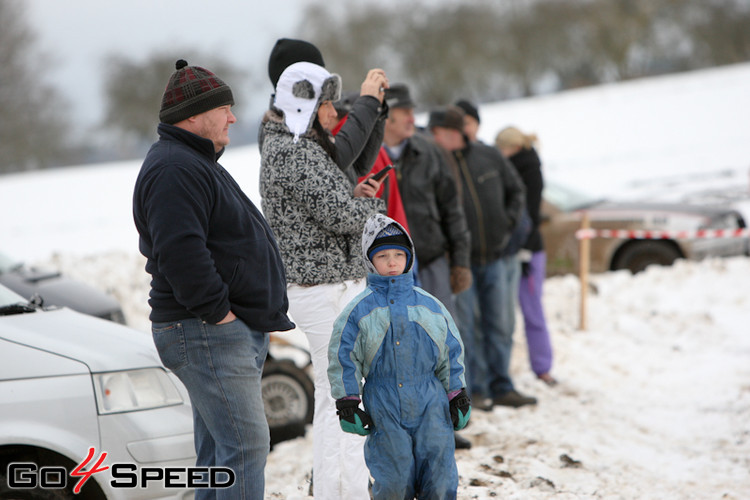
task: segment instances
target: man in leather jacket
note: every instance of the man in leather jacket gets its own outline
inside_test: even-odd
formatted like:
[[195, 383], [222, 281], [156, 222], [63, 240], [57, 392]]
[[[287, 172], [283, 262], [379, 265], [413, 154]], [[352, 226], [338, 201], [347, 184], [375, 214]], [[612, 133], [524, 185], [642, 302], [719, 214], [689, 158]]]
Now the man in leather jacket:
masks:
[[455, 179], [447, 163], [443, 152], [428, 135], [417, 131], [414, 122], [414, 102], [411, 98], [408, 87], [403, 84], [393, 84], [385, 91], [385, 100], [389, 108], [389, 115], [385, 123], [384, 146], [394, 166], [411, 237], [414, 241], [417, 257], [417, 277], [422, 287], [441, 301], [455, 317], [455, 311], [453, 295], [465, 290], [471, 285], [470, 260], [470, 238]]
[[[456, 297], [457, 320], [464, 342], [469, 387], [477, 408], [490, 409], [493, 404], [514, 407], [536, 404], [535, 398], [522, 395], [515, 390], [509, 371], [515, 323], [515, 304], [520, 268], [515, 254], [507, 255], [504, 251], [525, 206], [525, 188], [516, 171], [495, 148], [478, 142], [470, 142], [464, 132], [464, 111], [456, 105], [431, 111], [428, 125], [437, 143], [452, 154], [459, 172], [463, 193], [463, 206], [471, 236], [471, 255], [472, 287]], [[479, 309], [479, 323], [474, 317]]]

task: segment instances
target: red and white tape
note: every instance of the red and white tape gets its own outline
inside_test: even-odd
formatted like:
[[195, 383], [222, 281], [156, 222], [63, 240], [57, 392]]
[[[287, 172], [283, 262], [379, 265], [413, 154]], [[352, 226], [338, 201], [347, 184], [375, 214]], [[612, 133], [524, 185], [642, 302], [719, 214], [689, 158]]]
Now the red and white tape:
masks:
[[580, 229], [576, 231], [576, 239], [608, 238], [631, 239], [685, 239], [708, 238], [727, 238], [750, 237], [750, 229], [746, 228], [742, 229], [709, 229], [685, 231], [632, 230], [585, 229]]

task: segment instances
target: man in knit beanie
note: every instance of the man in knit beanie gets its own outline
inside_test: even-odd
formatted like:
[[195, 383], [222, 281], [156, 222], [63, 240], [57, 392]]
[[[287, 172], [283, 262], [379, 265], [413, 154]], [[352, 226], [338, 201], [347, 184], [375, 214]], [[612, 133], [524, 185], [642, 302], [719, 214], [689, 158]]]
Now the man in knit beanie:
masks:
[[480, 116], [477, 107], [471, 102], [465, 99], [461, 99], [456, 101], [455, 105], [463, 110], [465, 114], [464, 117], [464, 125], [463, 130], [470, 142], [476, 142], [477, 140], [478, 131], [480, 124]]
[[235, 105], [231, 89], [219, 78], [211, 72], [201, 67], [190, 67], [185, 60], [177, 60], [176, 65], [176, 70], [170, 78], [162, 98], [162, 103], [159, 118], [162, 123], [173, 124], [215, 108]]
[[[449, 152], [458, 167], [459, 183], [463, 192], [463, 210], [471, 237], [471, 287], [456, 296], [456, 320], [464, 337], [468, 388], [477, 408], [489, 410], [495, 405], [514, 407], [537, 404], [536, 398], [519, 393], [515, 388], [509, 371], [515, 325], [515, 298], [518, 288], [520, 269], [515, 253], [509, 254], [508, 245], [516, 226], [520, 223], [525, 206], [525, 188], [515, 169], [495, 148], [482, 143], [469, 141], [463, 126], [463, 110], [456, 105], [431, 110], [428, 126], [436, 143]], [[480, 321], [474, 320], [478, 310]]]
[[[230, 87], [208, 69], [178, 61], [164, 91], [157, 130], [159, 137], [146, 156], [137, 179], [133, 197], [133, 216], [139, 235], [139, 249], [146, 258], [146, 270], [151, 276], [150, 304], [153, 339], [163, 363], [185, 384], [193, 407], [197, 467], [229, 467], [235, 475], [231, 486], [221, 491], [225, 499], [264, 499], [264, 468], [271, 443], [261, 395], [261, 375], [268, 348], [268, 332], [290, 330], [295, 326], [287, 316], [286, 276], [278, 248], [266, 220], [218, 161], [229, 142], [228, 129], [236, 120], [231, 110], [234, 101]], [[195, 500], [217, 497], [205, 484], [195, 490]]]

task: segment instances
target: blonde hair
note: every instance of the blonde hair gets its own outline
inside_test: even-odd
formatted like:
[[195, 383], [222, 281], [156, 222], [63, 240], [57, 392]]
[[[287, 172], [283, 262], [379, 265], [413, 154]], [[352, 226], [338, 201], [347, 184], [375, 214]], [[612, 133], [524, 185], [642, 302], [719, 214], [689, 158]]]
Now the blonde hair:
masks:
[[515, 127], [511, 126], [503, 129], [498, 133], [495, 140], [495, 144], [498, 149], [505, 149], [518, 147], [522, 149], [531, 149], [538, 141], [537, 135], [533, 133], [525, 134]]

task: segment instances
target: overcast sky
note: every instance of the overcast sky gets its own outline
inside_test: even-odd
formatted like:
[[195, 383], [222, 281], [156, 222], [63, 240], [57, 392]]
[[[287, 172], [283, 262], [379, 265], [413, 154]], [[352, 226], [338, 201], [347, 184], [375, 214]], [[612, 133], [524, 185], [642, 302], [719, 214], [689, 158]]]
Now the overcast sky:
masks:
[[[50, 68], [45, 78], [67, 96], [72, 103], [74, 116], [86, 123], [93, 124], [102, 116], [102, 67], [106, 54], [117, 52], [137, 61], [170, 46], [190, 48], [208, 54], [214, 53], [250, 73], [259, 73], [267, 81], [267, 57], [274, 43], [280, 37], [296, 37], [303, 7], [314, 0], [278, 0], [259, 2], [243, 0], [215, 0], [207, 1], [185, 0], [26, 0], [27, 17], [38, 38], [37, 49], [50, 59]], [[210, 68], [210, 63], [201, 61], [188, 61]], [[264, 90], [271, 93], [270, 82]], [[265, 94], [261, 101], [268, 103]]]

